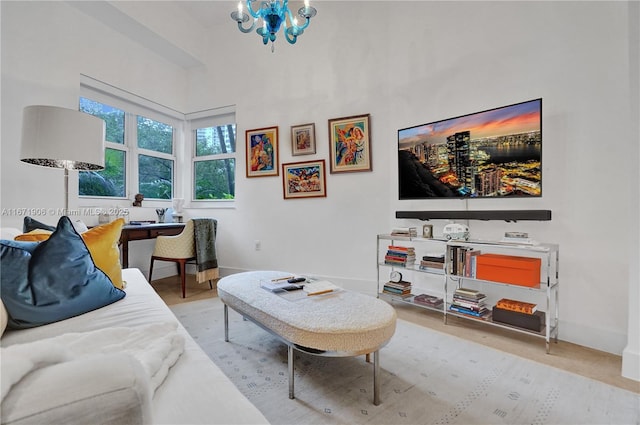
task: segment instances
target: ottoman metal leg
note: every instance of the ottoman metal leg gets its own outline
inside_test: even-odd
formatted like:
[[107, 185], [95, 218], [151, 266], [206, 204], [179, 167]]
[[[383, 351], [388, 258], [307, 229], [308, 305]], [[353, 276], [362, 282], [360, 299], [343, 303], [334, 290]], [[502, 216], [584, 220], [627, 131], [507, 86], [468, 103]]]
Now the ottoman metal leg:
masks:
[[288, 362], [289, 384], [289, 399], [295, 399], [294, 392], [294, 350], [292, 345], [288, 345]]
[[229, 342], [228, 323], [228, 307], [225, 303], [224, 305], [224, 322], [225, 338], [225, 342]]
[[379, 350], [376, 350], [373, 355], [374, 361], [373, 359], [374, 375], [374, 398], [373, 402], [375, 406], [380, 405], [380, 391], [379, 368], [380, 368], [379, 361]]

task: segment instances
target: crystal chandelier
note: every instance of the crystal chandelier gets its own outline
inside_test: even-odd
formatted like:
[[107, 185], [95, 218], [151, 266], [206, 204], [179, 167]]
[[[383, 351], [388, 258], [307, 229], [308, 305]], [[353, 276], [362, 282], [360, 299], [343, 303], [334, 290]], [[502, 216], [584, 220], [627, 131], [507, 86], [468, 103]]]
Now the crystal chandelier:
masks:
[[249, 33], [255, 28], [260, 18], [262, 20], [262, 24], [256, 31], [262, 38], [265, 45], [270, 41], [272, 42], [271, 49], [273, 53], [274, 49], [274, 43], [276, 39], [276, 34], [282, 25], [285, 37], [290, 44], [296, 43], [298, 35], [299, 37], [309, 25], [310, 19], [316, 15], [316, 9], [309, 5], [309, 0], [304, 0], [304, 6], [298, 10], [298, 15], [305, 20], [301, 25], [298, 25], [298, 18], [294, 17], [288, 6], [288, 0], [268, 0], [260, 2], [260, 8], [256, 11], [253, 10], [252, 4], [258, 2], [255, 0], [246, 0], [246, 7], [253, 20], [250, 27], [244, 28], [243, 24], [251, 19], [249, 15], [243, 12], [242, 0], [238, 4], [238, 10], [231, 13], [231, 18], [237, 22], [239, 30], [244, 33]]

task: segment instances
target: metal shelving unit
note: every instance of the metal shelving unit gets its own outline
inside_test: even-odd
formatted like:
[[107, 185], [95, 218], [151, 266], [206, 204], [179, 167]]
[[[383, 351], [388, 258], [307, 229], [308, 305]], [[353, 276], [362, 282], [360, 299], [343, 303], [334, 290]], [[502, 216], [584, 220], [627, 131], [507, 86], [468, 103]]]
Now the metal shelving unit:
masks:
[[[381, 234], [377, 236], [377, 277], [378, 297], [393, 302], [408, 304], [416, 307], [442, 313], [445, 325], [448, 315], [538, 337], [546, 339], [546, 352], [550, 353], [550, 341], [557, 342], [558, 334], [559, 300], [559, 246], [554, 244], [520, 245], [490, 241], [450, 241], [442, 239], [432, 239]], [[545, 300], [545, 324], [539, 332], [499, 322], [493, 321], [491, 317], [477, 317], [449, 310], [454, 291], [462, 285], [476, 287], [491, 287], [493, 292], [517, 292], [524, 302], [541, 295]], [[451, 273], [453, 259], [448, 255], [452, 246], [481, 250], [484, 253], [499, 253], [527, 257], [536, 257], [541, 259], [541, 282], [537, 286], [529, 287], [506, 283], [483, 280]], [[430, 275], [441, 281], [441, 293], [444, 301], [441, 307], [436, 308], [413, 302], [414, 296], [403, 298], [382, 292], [382, 288], [386, 282], [381, 276], [384, 271], [390, 272], [395, 270], [410, 274], [421, 274]], [[384, 258], [389, 245], [413, 246], [416, 250], [416, 264], [405, 266], [386, 264]], [[444, 274], [436, 273], [429, 270], [423, 270], [419, 266], [422, 255], [417, 252], [430, 248], [437, 249], [445, 254]]]

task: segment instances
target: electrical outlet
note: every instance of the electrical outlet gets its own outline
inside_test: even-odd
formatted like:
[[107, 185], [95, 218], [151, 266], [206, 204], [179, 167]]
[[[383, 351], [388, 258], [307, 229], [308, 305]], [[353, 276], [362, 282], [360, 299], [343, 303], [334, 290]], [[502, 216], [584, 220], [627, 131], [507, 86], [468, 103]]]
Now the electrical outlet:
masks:
[[255, 240], [255, 250], [258, 251], [261, 249], [261, 241], [259, 240]]

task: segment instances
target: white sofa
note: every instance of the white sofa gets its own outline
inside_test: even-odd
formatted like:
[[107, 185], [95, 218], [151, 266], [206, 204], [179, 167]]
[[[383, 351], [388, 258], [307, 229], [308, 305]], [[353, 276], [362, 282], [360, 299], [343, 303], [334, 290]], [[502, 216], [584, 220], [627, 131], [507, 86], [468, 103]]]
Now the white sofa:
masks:
[[155, 393], [144, 385], [140, 364], [125, 354], [116, 353], [72, 362], [63, 362], [40, 368], [28, 374], [11, 387], [2, 402], [1, 423], [8, 424], [42, 423], [51, 424], [113, 424], [136, 423], [174, 424], [267, 424], [267, 420], [208, 357], [189, 335], [138, 269], [124, 269], [122, 278], [127, 282], [126, 297], [112, 304], [79, 316], [43, 326], [22, 330], [5, 330], [0, 344], [4, 348], [70, 333], [89, 332], [112, 327], [126, 327], [137, 328], [164, 322], [177, 323], [177, 332], [184, 337], [184, 350]]

